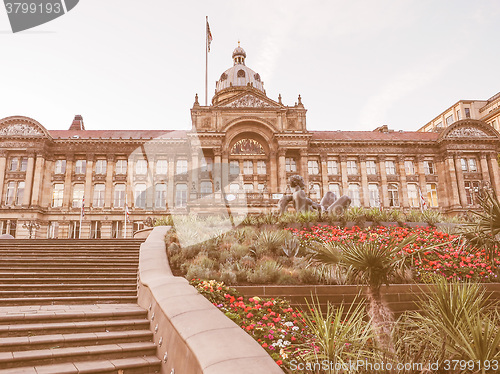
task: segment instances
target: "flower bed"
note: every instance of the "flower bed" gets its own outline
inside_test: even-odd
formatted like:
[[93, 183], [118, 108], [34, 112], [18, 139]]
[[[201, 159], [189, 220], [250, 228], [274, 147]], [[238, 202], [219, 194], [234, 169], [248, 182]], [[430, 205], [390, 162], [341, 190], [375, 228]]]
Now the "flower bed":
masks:
[[242, 296], [234, 289], [227, 286], [222, 282], [194, 279], [190, 282], [195, 288], [218, 308], [228, 317], [254, 338], [270, 355], [280, 367], [285, 368], [289, 367], [290, 359], [296, 354], [298, 347], [307, 340], [306, 330], [301, 313], [291, 308], [288, 302], [281, 299], [252, 297], [248, 298]]
[[430, 227], [423, 228], [393, 227], [378, 227], [362, 229], [356, 226], [352, 228], [343, 228], [317, 225], [308, 230], [289, 229], [293, 234], [298, 236], [304, 248], [315, 242], [376, 241], [386, 243], [393, 238], [400, 242], [410, 235], [415, 234], [419, 237], [413, 245], [403, 248], [409, 252], [424, 245], [440, 245], [437, 248], [424, 252], [412, 261], [416, 273], [417, 281], [428, 281], [431, 275], [440, 275], [450, 279], [470, 279], [483, 282], [498, 281], [498, 275], [494, 272], [500, 265], [500, 251], [496, 249], [496, 255], [493, 261], [494, 267], [483, 250], [465, 247], [458, 242], [458, 236], [450, 235]]

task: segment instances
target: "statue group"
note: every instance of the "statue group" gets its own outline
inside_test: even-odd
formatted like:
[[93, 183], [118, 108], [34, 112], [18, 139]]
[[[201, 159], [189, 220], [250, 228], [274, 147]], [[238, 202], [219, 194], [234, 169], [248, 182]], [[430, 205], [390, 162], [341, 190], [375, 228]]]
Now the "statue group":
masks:
[[298, 175], [294, 175], [289, 178], [290, 186], [293, 192], [292, 195], [284, 195], [279, 201], [278, 205], [279, 213], [282, 214], [286, 212], [290, 202], [293, 202], [296, 212], [300, 212], [313, 210], [317, 210], [321, 212], [325, 212], [339, 214], [350, 205], [351, 200], [346, 194], [337, 199], [336, 195], [330, 191], [326, 192], [321, 201], [317, 203], [307, 197], [303, 189], [305, 185], [303, 178]]

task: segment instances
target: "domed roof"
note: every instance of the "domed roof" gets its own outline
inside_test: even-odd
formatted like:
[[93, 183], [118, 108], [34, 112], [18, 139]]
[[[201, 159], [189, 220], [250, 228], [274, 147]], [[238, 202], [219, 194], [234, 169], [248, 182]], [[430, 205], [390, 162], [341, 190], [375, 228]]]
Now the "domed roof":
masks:
[[246, 52], [239, 45], [233, 52], [232, 56], [234, 62], [234, 66], [226, 70], [220, 77], [216, 84], [216, 93], [224, 89], [231, 87], [244, 87], [249, 85], [265, 93], [262, 81], [260, 75], [245, 65]]

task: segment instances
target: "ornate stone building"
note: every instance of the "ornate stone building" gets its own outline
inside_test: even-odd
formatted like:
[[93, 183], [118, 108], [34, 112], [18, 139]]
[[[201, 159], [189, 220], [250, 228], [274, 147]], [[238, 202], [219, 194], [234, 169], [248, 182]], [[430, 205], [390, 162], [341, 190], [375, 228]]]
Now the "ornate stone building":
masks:
[[[0, 234], [9, 233], [21, 238], [29, 236], [28, 224], [38, 224], [31, 234], [37, 237], [122, 237], [125, 233], [125, 204], [130, 208], [130, 219], [126, 232], [128, 237], [149, 218], [190, 212], [200, 214], [215, 212], [215, 206], [231, 208], [237, 214], [242, 208], [251, 213], [274, 209], [279, 198], [290, 190], [287, 184], [289, 176], [297, 173], [305, 177], [307, 194], [318, 201], [328, 189], [338, 195], [349, 194], [354, 205], [406, 210], [420, 207], [420, 193], [429, 208], [455, 214], [476, 206], [475, 191], [483, 184], [491, 185], [500, 195], [500, 177], [497, 159], [500, 143], [499, 133], [484, 121], [471, 119], [458, 120], [440, 132], [422, 132], [390, 131], [385, 126], [372, 131], [310, 131], [306, 125], [306, 110], [300, 99], [291, 107], [267, 97], [261, 77], [245, 65], [246, 52], [238, 46], [233, 53], [233, 66], [220, 76], [211, 105], [202, 107], [196, 98], [191, 110], [192, 128], [188, 131], [150, 130], [86, 130], [81, 116], [76, 116], [68, 130], [48, 130], [35, 120], [20, 115], [0, 120]], [[85, 216], [81, 219], [83, 199]]]

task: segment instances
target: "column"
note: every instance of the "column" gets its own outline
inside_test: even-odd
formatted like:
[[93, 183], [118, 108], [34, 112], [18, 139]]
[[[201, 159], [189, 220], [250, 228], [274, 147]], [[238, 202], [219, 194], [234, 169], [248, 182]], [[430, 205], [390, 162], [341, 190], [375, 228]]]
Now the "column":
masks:
[[216, 200], [220, 200], [221, 198], [221, 170], [222, 172], [221, 165], [221, 150], [219, 149], [214, 149], [214, 154], [213, 175], [213, 179], [215, 196]]
[[378, 156], [379, 166], [381, 181], [381, 188], [382, 196], [381, 207], [389, 207], [389, 203], [388, 186], [385, 161], [385, 156]]
[[348, 195], [348, 185], [347, 166], [347, 158], [345, 155], [341, 155], [340, 157], [341, 171], [341, 180], [342, 188], [341, 195]]
[[461, 156], [457, 154], [456, 154], [454, 158], [455, 168], [457, 179], [458, 188], [459, 196], [461, 202], [461, 206], [463, 207], [467, 207], [468, 206], [467, 201], [464, 182], [464, 178], [462, 169], [461, 164]]
[[489, 153], [488, 155], [488, 159], [490, 170], [491, 176], [492, 186], [498, 197], [499, 195], [500, 197], [500, 175], [499, 168], [496, 156], [496, 153]]
[[41, 198], [44, 196], [41, 194], [43, 186], [43, 176], [44, 170], [48, 174], [46, 179], [50, 180], [51, 169], [46, 170], [44, 166], [45, 166], [45, 158], [43, 154], [36, 154], [35, 169], [33, 184], [32, 193], [32, 198], [31, 205], [38, 208], [41, 204]]
[[326, 153], [321, 153], [320, 156], [320, 165], [321, 185], [322, 195], [321, 192], [319, 197], [318, 195], [318, 201], [320, 201], [324, 195], [329, 189], [328, 184], [329, 181], [328, 176], [328, 157]]
[[366, 156], [360, 156], [359, 159], [360, 165], [361, 185], [361, 189], [360, 189], [362, 197], [362, 206], [366, 207], [370, 207], [369, 194], [368, 179], [367, 175], [366, 162]]
[[91, 207], [93, 199], [92, 192], [93, 174], [94, 154], [87, 154], [86, 165], [85, 185], [84, 190], [85, 203], [86, 207]]
[[[22, 203], [23, 207], [28, 208], [30, 206], [32, 193], [33, 184], [34, 170], [35, 158], [35, 154], [31, 152], [28, 156], [28, 161], [26, 173], [25, 186], [24, 192], [23, 201]], [[0, 192], [0, 197], [1, 195], [1, 190]], [[0, 184], [2, 183], [0, 180]]]
[[193, 150], [191, 154], [191, 161], [190, 163], [191, 165], [189, 169], [190, 176], [191, 182], [190, 180], [189, 186], [191, 193], [190, 200], [196, 200], [198, 196], [199, 188], [199, 156], [198, 152], [197, 152]]
[[445, 160], [441, 155], [436, 158], [437, 171], [438, 175], [437, 191], [438, 197], [438, 207], [449, 207], [450, 205], [448, 198], [449, 193], [450, 195], [448, 184], [446, 181], [446, 167]]
[[173, 155], [169, 155], [168, 158], [168, 170], [167, 193], [167, 200], [168, 212], [172, 212], [175, 206], [174, 204], [175, 198], [175, 160]]
[[[54, 174], [55, 164], [55, 160], [52, 155], [46, 155], [44, 166], [44, 170], [41, 176], [40, 195], [39, 202], [39, 206], [46, 208], [51, 206], [52, 202], [52, 198], [53, 184], [52, 177]], [[35, 174], [38, 169], [37, 162], [35, 162]], [[35, 190], [35, 187], [32, 189]], [[36, 179], [36, 173], [35, 176]]]
[[279, 149], [278, 154], [278, 164], [279, 186], [279, 193], [285, 193], [286, 189], [287, 182], [286, 181], [286, 167], [285, 163], [286, 153], [286, 149]]
[[66, 210], [70, 207], [71, 194], [72, 186], [72, 176], [73, 170], [74, 156], [69, 154], [67, 155], [66, 156], [66, 165], [64, 185], [63, 200], [63, 209]]
[[457, 177], [455, 171], [455, 167], [454, 158], [452, 153], [448, 153], [444, 156], [446, 157], [445, 163], [449, 180], [450, 192], [448, 196], [450, 204], [450, 208], [453, 209], [460, 207], [460, 200], [458, 187], [457, 182]]
[[226, 151], [222, 152], [221, 175], [222, 182], [221, 185], [221, 189], [223, 189], [227, 194], [229, 191], [229, 185], [228, 187], [229, 181], [229, 160], [228, 153], [229, 152]]
[[107, 158], [107, 165], [105, 185], [105, 198], [104, 207], [107, 208], [111, 208], [113, 199], [113, 176], [115, 168], [115, 156], [113, 155], [108, 155]]
[[401, 186], [402, 196], [402, 207], [404, 208], [408, 208], [410, 207], [408, 195], [408, 191], [406, 173], [405, 167], [404, 162], [405, 164], [405, 160], [404, 156], [398, 156], [397, 160], [399, 168], [399, 174]]
[[271, 194], [280, 192], [278, 190], [278, 175], [277, 158], [277, 154], [275, 151], [271, 151], [270, 154], [270, 192]]
[[309, 182], [308, 174], [309, 176], [308, 169], [308, 153], [307, 149], [300, 149], [299, 153], [300, 155], [300, 174], [304, 179], [305, 187], [307, 190], [309, 186], [308, 182]]
[[416, 158], [417, 165], [417, 169], [419, 180], [419, 185], [420, 191], [424, 199], [427, 195], [427, 186], [425, 170], [424, 163], [424, 156], [420, 155]]
[[491, 182], [492, 181], [490, 177], [488, 163], [487, 157], [487, 153], [485, 152], [481, 152], [480, 155], [480, 166], [481, 170], [482, 178], [485, 183], [489, 183], [493, 188], [493, 186]]
[[6, 166], [7, 158], [7, 152], [5, 151], [0, 151], [0, 206], [2, 205], [3, 201], [3, 190], [5, 175]]

